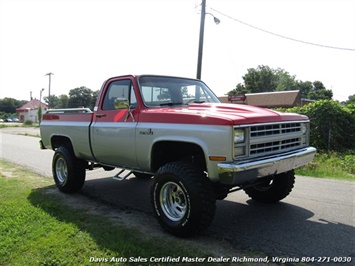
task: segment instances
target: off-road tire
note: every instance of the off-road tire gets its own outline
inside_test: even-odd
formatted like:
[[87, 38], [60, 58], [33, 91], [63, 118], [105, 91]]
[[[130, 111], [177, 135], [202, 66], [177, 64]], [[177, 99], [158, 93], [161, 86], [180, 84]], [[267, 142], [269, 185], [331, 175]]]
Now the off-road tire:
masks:
[[270, 203], [277, 202], [285, 198], [292, 190], [294, 185], [295, 179], [294, 171], [292, 169], [291, 171], [279, 174], [274, 176], [272, 180], [268, 179], [263, 183], [249, 187], [243, 189], [249, 197], [256, 201]]
[[61, 192], [68, 193], [74, 193], [80, 191], [85, 181], [85, 177], [86, 173], [85, 168], [85, 161], [78, 159], [73, 153], [72, 149], [64, 147], [60, 147], [55, 150], [52, 162], [52, 169], [53, 177], [57, 187]]
[[176, 236], [185, 237], [200, 233], [208, 228], [214, 217], [216, 205], [216, 201], [212, 185], [202, 170], [192, 164], [183, 162], [172, 162], [161, 167], [155, 175], [154, 182], [151, 188], [151, 200], [155, 214], [161, 226], [168, 232]]

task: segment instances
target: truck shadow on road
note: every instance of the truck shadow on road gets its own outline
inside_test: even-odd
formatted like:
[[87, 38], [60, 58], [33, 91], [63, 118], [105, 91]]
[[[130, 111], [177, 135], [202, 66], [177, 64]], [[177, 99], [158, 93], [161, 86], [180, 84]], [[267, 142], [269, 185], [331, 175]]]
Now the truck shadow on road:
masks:
[[[284, 202], [273, 204], [264, 204], [255, 202], [246, 198], [242, 191], [241, 196], [237, 196], [235, 201], [226, 200], [218, 201], [215, 218], [205, 235], [213, 239], [222, 239], [236, 246], [266, 253], [270, 256], [305, 257], [354, 257], [354, 240], [355, 231], [353, 226], [328, 221], [303, 207]], [[146, 230], [147, 223], [159, 227], [153, 216], [149, 193], [152, 180], [143, 180], [136, 178], [130, 178], [121, 182], [114, 181], [110, 178], [101, 178], [97, 179], [87, 180], [80, 194], [90, 200], [95, 200], [99, 204], [108, 205], [119, 210], [128, 210], [146, 213], [148, 221], [141, 225], [142, 230]], [[36, 202], [30, 195], [29, 200], [35, 205], [41, 207], [41, 202]], [[58, 220], [67, 219], [59, 216]], [[88, 232], [94, 236], [96, 232]], [[57, 216], [56, 212], [50, 215]], [[66, 197], [73, 197], [71, 194]]]
[[218, 202], [216, 215], [210, 230], [216, 233], [222, 233], [221, 227], [230, 241], [239, 245], [245, 248], [251, 248], [264, 251], [271, 256], [304, 257], [355, 257], [354, 242], [355, 228], [345, 224], [328, 221], [319, 217], [314, 213], [305, 208], [284, 202], [279, 202], [275, 204], [266, 204], [255, 202], [252, 200], [248, 200], [239, 203], [230, 201], [224, 201]]

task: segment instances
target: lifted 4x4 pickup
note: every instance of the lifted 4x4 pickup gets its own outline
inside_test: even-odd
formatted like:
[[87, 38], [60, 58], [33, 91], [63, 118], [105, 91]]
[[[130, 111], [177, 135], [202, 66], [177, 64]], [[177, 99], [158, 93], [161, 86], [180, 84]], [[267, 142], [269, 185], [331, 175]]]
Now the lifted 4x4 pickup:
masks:
[[[41, 147], [55, 150], [52, 167], [54, 180], [60, 191], [71, 193], [80, 190], [84, 184], [86, 168], [90, 170], [96, 167], [102, 167], [106, 170], [117, 168], [129, 170], [138, 178], [154, 178], [151, 190], [151, 200], [154, 211], [162, 227], [173, 235], [186, 236], [199, 232], [207, 228], [213, 219], [215, 212], [216, 200], [224, 199], [228, 193], [242, 189], [254, 200], [265, 202], [276, 202], [286, 197], [292, 190], [295, 178], [293, 169], [306, 164], [312, 160], [316, 152], [315, 148], [309, 146], [309, 119], [302, 115], [278, 112], [246, 105], [222, 104], [211, 90], [201, 80], [173, 77], [148, 75], [136, 76], [129, 75], [111, 78], [104, 82], [94, 109], [81, 108], [48, 110], [44, 115], [40, 128], [41, 132]], [[114, 177], [124, 179], [128, 175], [122, 176], [123, 170]]]

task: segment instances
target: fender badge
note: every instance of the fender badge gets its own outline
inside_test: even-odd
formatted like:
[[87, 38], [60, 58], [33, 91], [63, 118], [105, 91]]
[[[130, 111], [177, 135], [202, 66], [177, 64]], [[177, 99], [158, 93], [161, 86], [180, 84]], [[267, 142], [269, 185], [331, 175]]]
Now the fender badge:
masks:
[[139, 131], [139, 135], [153, 135], [153, 133], [152, 129], [148, 129], [147, 131], [141, 130]]

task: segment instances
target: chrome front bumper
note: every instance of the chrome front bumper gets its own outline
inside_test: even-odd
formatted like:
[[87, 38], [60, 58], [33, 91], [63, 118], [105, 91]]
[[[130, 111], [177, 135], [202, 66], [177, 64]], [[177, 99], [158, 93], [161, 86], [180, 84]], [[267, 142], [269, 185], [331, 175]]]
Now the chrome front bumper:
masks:
[[276, 156], [268, 157], [263, 158], [249, 161], [241, 161], [230, 163], [219, 163], [218, 165], [219, 179], [222, 184], [233, 185], [239, 185], [262, 177], [281, 173], [289, 171], [296, 168], [304, 165], [312, 161], [316, 153], [316, 148], [312, 147], [308, 147], [303, 149], [287, 153], [280, 154]]

